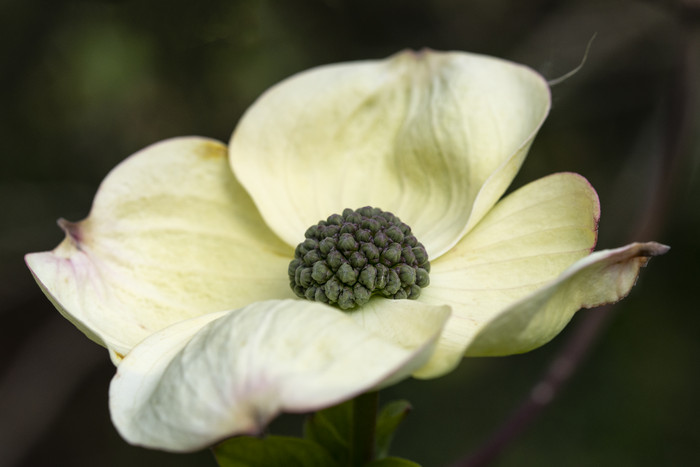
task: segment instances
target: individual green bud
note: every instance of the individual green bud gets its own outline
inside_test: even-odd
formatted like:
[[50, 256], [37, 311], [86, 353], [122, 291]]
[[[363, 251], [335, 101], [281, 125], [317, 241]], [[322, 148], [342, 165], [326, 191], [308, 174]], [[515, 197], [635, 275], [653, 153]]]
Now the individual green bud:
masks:
[[396, 243], [392, 243], [382, 252], [381, 257], [384, 264], [388, 266], [392, 266], [399, 262], [401, 258], [401, 248], [400, 244]]
[[399, 277], [397, 273], [393, 269], [389, 269], [387, 280], [387, 284], [384, 290], [390, 296], [391, 296], [397, 293], [401, 286], [401, 282]]
[[358, 228], [356, 225], [349, 223], [344, 223], [341, 227], [339, 232], [341, 235], [347, 233], [352, 235], [356, 233]]
[[361, 222], [364, 216], [360, 213], [348, 208], [346, 208], [343, 213], [343, 217], [346, 223], [350, 225], [358, 226]]
[[408, 299], [416, 299], [420, 296], [421, 292], [421, 287], [416, 284], [414, 284], [409, 287], [408, 294]]
[[325, 293], [325, 287], [317, 287], [315, 293], [313, 300], [324, 303], [329, 303], [329, 300]]
[[336, 275], [340, 281], [348, 285], [353, 285], [357, 280], [357, 271], [348, 263], [343, 263], [338, 269]]
[[381, 224], [375, 219], [371, 218], [366, 218], [361, 224], [362, 228], [369, 230], [371, 234], [376, 234], [379, 230], [381, 228]]
[[364, 229], [360, 229], [362, 230], [358, 230], [355, 234], [355, 238], [362, 244], [369, 242], [372, 240], [372, 234], [370, 230]]
[[378, 248], [372, 243], [363, 243], [360, 247], [360, 251], [367, 259], [372, 264], [377, 262], [380, 257], [380, 253]]
[[398, 274], [401, 282], [404, 287], [409, 286], [415, 284], [416, 280], [416, 273], [415, 269], [405, 264], [398, 267]]
[[327, 218], [327, 221], [328, 225], [334, 225], [341, 226], [343, 223], [343, 218], [341, 215], [337, 214], [333, 214]]
[[337, 245], [337, 248], [344, 252], [353, 251], [357, 251], [359, 248], [359, 244], [352, 234], [344, 233], [340, 235]]
[[374, 243], [378, 249], [384, 249], [390, 242], [390, 241], [388, 237], [383, 231], [378, 231], [374, 236]]
[[303, 259], [304, 264], [308, 266], [311, 266], [318, 261], [321, 260], [321, 254], [319, 250], [317, 249], [316, 249], [308, 251], [304, 256]]
[[427, 262], [428, 260], [428, 256], [426, 251], [424, 247], [420, 246], [421, 247], [414, 247], [413, 246], [412, 251], [416, 259], [416, 261], [417, 265], [421, 266]]
[[337, 278], [333, 277], [324, 284], [324, 292], [326, 296], [330, 302], [337, 302], [340, 293], [342, 289], [342, 285]]
[[322, 256], [326, 255], [333, 250], [336, 246], [336, 241], [334, 237], [327, 237], [322, 239], [319, 243], [319, 250]]
[[392, 241], [399, 244], [404, 241], [404, 235], [399, 227], [394, 225], [390, 227], [385, 231], [387, 236]]
[[337, 271], [341, 265], [345, 263], [346, 261], [343, 255], [339, 251], [335, 250], [327, 254], [326, 260], [328, 265], [333, 271]]
[[311, 251], [316, 249], [318, 246], [318, 241], [312, 238], [307, 238], [303, 243], [304, 247], [307, 251]]
[[296, 270], [302, 263], [301, 259], [296, 258], [295, 259], [291, 261], [288, 267], [288, 275], [291, 277], [289, 278], [294, 277]]
[[313, 284], [312, 273], [312, 268], [306, 267], [301, 269], [299, 283], [302, 287], [308, 287]]
[[397, 299], [406, 299], [408, 298], [408, 294], [405, 289], [401, 288], [399, 288], [399, 290], [394, 294], [392, 298]]
[[290, 285], [292, 289], [297, 296], [301, 298], [305, 298], [305, 289], [299, 285], [297, 285], [292, 282]]
[[306, 289], [304, 293], [304, 297], [309, 300], [313, 300], [315, 299], [315, 295], [318, 288], [315, 286], [311, 285]]
[[358, 270], [365, 266], [367, 263], [367, 258], [361, 252], [357, 251], [352, 253], [348, 259], [349, 262], [352, 267]]
[[340, 226], [332, 224], [330, 224], [324, 228], [323, 234], [324, 238], [336, 237], [337, 236], [340, 229]]
[[358, 282], [353, 286], [354, 299], [357, 306], [361, 306], [367, 303], [371, 297], [371, 293], [369, 289], [368, 289]]
[[416, 273], [416, 285], [423, 288], [428, 286], [430, 282], [429, 275], [427, 271], [423, 268], [417, 268]]
[[314, 238], [318, 236], [320, 226], [318, 224], [312, 226], [307, 229], [304, 235], [307, 239], [312, 238]]
[[346, 286], [342, 290], [338, 298], [338, 305], [341, 309], [345, 310], [350, 309], [355, 307], [354, 295], [352, 289]]
[[415, 247], [419, 244], [415, 236], [409, 234], [405, 236], [404, 240], [404, 244], [405, 244], [410, 247]]
[[388, 278], [389, 270], [387, 267], [379, 263], [375, 265], [377, 273], [376, 280], [376, 285], [377, 289], [384, 289], [386, 286]]
[[409, 246], [405, 246], [402, 248], [401, 255], [401, 261], [409, 265], [416, 263], [416, 259], [411, 247]]
[[364, 286], [371, 291], [375, 289], [377, 274], [377, 269], [371, 265], [367, 265], [359, 274], [358, 282]]
[[300, 258], [304, 256], [309, 250], [307, 249], [306, 248], [303, 243], [300, 243], [295, 249], [295, 258], [298, 257]]
[[323, 284], [329, 279], [333, 276], [333, 272], [324, 262], [320, 261], [315, 263], [312, 269], [312, 274], [311, 276], [314, 281], [319, 284]]

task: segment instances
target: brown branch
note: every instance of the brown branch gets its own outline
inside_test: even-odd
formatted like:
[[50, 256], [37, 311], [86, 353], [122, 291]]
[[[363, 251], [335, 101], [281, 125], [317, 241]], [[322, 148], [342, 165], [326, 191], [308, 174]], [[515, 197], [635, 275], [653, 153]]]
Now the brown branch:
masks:
[[[697, 52], [700, 48], [700, 7], [695, 7], [692, 21], [688, 21], [688, 16], [684, 14], [686, 30], [677, 67], [667, 93], [666, 126], [664, 130], [664, 151], [658, 155], [655, 173], [647, 186], [651, 187], [648, 214], [632, 232], [633, 239], [647, 240], [660, 235], [660, 226], [664, 224], [673, 186], [681, 168], [683, 157], [692, 151], [691, 130], [695, 117], [689, 104], [695, 100], [693, 84], [698, 78], [693, 74], [699, 69]], [[519, 406], [477, 451], [455, 463], [452, 467], [476, 467], [489, 465], [519, 436], [556, 397], [584, 360], [596, 340], [600, 336], [612, 317], [612, 304], [588, 313], [580, 322], [572, 335], [550, 364], [544, 375], [532, 388], [528, 396]], [[687, 14], [687, 7], [680, 10]]]
[[486, 466], [501, 454], [509, 444], [519, 436], [532, 422], [555, 398], [591, 349], [594, 342], [610, 319], [612, 306], [606, 306], [593, 311], [588, 312], [586, 318], [579, 323], [574, 334], [567, 342], [563, 348], [550, 364], [543, 378], [533, 386], [528, 396], [510, 416], [507, 420], [477, 452], [454, 464], [454, 467], [471, 467]]

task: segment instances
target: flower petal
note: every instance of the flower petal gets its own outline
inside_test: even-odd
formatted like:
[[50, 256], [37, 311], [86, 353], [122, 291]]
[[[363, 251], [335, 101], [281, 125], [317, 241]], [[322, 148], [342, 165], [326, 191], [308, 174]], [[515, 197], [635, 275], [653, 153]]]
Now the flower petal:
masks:
[[576, 263], [563, 274], [553, 283], [504, 310], [479, 330], [467, 349], [467, 356], [493, 356], [527, 352], [546, 343], [556, 336], [570, 320], [575, 312], [581, 308], [590, 308], [617, 301], [625, 297], [635, 283], [641, 267], [645, 266], [650, 257], [666, 253], [670, 248], [655, 242], [635, 243], [616, 249], [596, 252]]
[[597, 195], [588, 182], [577, 174], [563, 173], [548, 176], [531, 183], [512, 193], [496, 205], [482, 221], [447, 254], [432, 263], [431, 284], [423, 290], [419, 300], [434, 304], [449, 304], [453, 309], [453, 314], [431, 364], [424, 368], [422, 376], [437, 375], [449, 370], [450, 359], [444, 356], [463, 355], [466, 347], [478, 330], [498, 313], [515, 302], [555, 279], [570, 265], [589, 254], [596, 242], [597, 224], [600, 212]]
[[447, 310], [429, 315], [426, 319], [406, 328], [410, 337], [397, 336], [397, 341], [387, 340], [388, 335], [377, 335], [360, 326], [346, 314], [320, 303], [297, 300], [259, 302], [225, 314], [216, 314], [178, 323], [144, 340], [121, 362], [110, 388], [110, 407], [114, 424], [125, 439], [134, 444], [175, 451], [189, 451], [203, 448], [227, 436], [259, 433], [270, 420], [281, 412], [307, 412], [333, 405], [367, 391], [407, 377], [428, 358], [449, 314]]
[[[373, 333], [406, 347], [415, 347], [422, 339], [422, 327], [451, 314], [451, 308], [446, 305], [431, 305], [420, 301], [404, 299], [398, 300], [387, 299], [382, 297], [375, 297], [362, 307], [349, 314], [356, 322]], [[463, 356], [463, 348], [451, 353], [445, 350], [444, 345], [440, 345], [440, 354], [432, 356], [415, 369], [418, 375], [436, 365], [438, 360], [441, 367], [445, 368], [445, 373], [456, 366]], [[440, 342], [444, 341], [441, 337]]]
[[89, 218], [78, 223], [61, 222], [67, 237], [54, 251], [27, 255], [26, 261], [42, 289], [62, 313], [91, 338], [109, 348], [115, 363], [144, 337], [175, 322], [208, 312], [232, 309], [260, 299], [291, 297], [286, 270], [292, 251], [265, 226], [249, 197], [230, 172], [226, 147], [219, 142], [194, 137], [169, 140], [151, 146], [124, 161], [112, 171], [99, 188]]
[[432, 360], [415, 375], [421, 377], [436, 377], [450, 370], [451, 358], [455, 353], [473, 355], [502, 355], [530, 350], [552, 339], [581, 307], [595, 306], [622, 298], [632, 286], [645, 257], [664, 253], [667, 248], [654, 243], [634, 245], [610, 252], [589, 253], [595, 244], [599, 207], [597, 195], [585, 179], [575, 174], [565, 173], [548, 176], [523, 187], [502, 200], [453, 250], [432, 264], [431, 285], [424, 289], [419, 300], [434, 304], [446, 304], [452, 307], [453, 313]]
[[384, 60], [330, 65], [303, 72], [268, 90], [245, 114], [230, 140], [231, 165], [272, 229], [291, 246], [301, 242], [305, 229], [330, 215], [369, 204], [394, 213], [410, 225], [433, 259], [447, 250], [488, 211], [510, 184], [549, 108], [549, 89], [542, 77], [525, 67], [495, 58], [458, 52], [406, 51]]

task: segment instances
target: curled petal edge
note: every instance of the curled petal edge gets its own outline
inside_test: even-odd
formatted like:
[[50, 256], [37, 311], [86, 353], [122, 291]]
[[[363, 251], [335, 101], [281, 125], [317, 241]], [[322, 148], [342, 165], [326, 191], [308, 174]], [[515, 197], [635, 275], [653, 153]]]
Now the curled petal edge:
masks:
[[597, 238], [597, 228], [600, 211], [598, 199], [595, 191], [585, 178], [573, 173], [560, 173], [547, 176], [518, 189], [499, 202], [464, 239], [444, 256], [432, 263], [431, 284], [421, 295], [419, 301], [435, 304], [441, 303], [451, 305], [453, 312], [430, 363], [419, 372], [426, 377], [435, 377], [448, 372], [461, 361], [466, 346], [486, 323], [503, 310], [556, 280], [561, 274], [578, 261], [591, 253]]
[[537, 291], [499, 313], [483, 327], [467, 345], [465, 351], [465, 356], [500, 356], [527, 352], [545, 344], [555, 337], [571, 319], [576, 311], [582, 308], [591, 308], [618, 301], [627, 296], [636, 282], [641, 268], [645, 266], [651, 257], [665, 254], [671, 247], [654, 242], [634, 243], [615, 249], [598, 251], [576, 262], [551, 284]]

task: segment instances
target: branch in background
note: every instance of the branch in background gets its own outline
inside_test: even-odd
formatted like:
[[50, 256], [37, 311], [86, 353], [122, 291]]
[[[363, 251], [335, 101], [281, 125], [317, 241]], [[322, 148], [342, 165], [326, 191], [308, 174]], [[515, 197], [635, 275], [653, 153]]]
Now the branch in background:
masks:
[[[690, 2], [678, 14], [684, 18], [685, 34], [680, 47], [679, 62], [670, 81], [667, 95], [666, 126], [663, 130], [663, 153], [658, 156], [657, 171], [652, 171], [653, 175], [648, 185], [652, 191], [647, 215], [631, 234], [633, 239], [649, 239], [658, 236], [665, 221], [674, 183], [680, 171], [684, 156], [692, 152], [692, 129], [694, 124], [693, 105], [698, 96], [693, 94], [696, 75], [700, 69], [700, 20], [700, 3], [696, 3], [692, 16], [686, 15]], [[498, 458], [556, 397], [581, 364], [612, 317], [612, 304], [593, 311], [587, 312], [571, 336], [549, 366], [543, 377], [533, 387], [528, 396], [492, 436], [474, 453], [455, 463], [453, 467], [479, 467], [488, 465]]]

